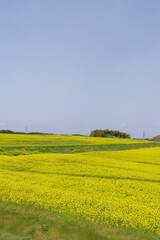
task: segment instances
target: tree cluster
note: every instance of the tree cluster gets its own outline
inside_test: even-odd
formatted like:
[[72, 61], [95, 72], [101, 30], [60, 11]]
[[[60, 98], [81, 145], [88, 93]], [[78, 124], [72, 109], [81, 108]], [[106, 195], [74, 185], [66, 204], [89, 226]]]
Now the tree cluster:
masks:
[[160, 135], [153, 137], [152, 140], [158, 142], [160, 142]]
[[93, 137], [110, 137], [125, 138], [130, 138], [130, 134], [129, 134], [122, 132], [121, 132], [117, 130], [111, 130], [107, 129], [103, 130], [97, 130], [99, 129], [91, 131], [90, 136]]

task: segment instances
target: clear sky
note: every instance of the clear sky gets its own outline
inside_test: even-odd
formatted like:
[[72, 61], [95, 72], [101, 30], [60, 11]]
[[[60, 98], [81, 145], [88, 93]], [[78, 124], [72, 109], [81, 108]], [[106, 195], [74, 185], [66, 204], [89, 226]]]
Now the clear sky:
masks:
[[76, 133], [87, 134], [94, 129], [115, 129], [130, 133], [132, 137], [142, 137], [144, 129], [148, 138], [160, 134], [160, 0], [154, 0], [46, 0], [1, 0], [0, 5], [0, 123], [0, 129], [9, 129], [23, 131], [27, 125], [29, 131], [38, 131], [58, 133]]

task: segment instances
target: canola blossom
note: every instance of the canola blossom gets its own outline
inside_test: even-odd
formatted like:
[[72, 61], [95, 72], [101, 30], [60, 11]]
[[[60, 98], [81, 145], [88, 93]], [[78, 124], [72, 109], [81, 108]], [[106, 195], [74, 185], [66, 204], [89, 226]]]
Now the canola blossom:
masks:
[[[130, 227], [136, 229], [142, 229], [160, 234], [160, 147], [153, 148], [119, 151], [97, 152], [88, 152], [69, 154], [40, 154], [13, 156], [0, 156], [0, 200], [6, 202], [12, 202], [18, 204], [32, 205], [38, 208], [43, 208], [52, 211], [63, 212], [68, 211], [82, 219], [84, 218], [94, 222], [100, 222], [119, 226]], [[111, 141], [119, 141], [116, 139], [111, 139]], [[101, 140], [108, 142], [105, 138]]]
[[146, 143], [144, 144], [150, 143], [149, 141], [130, 139], [110, 138], [89, 137], [85, 136], [86, 137], [78, 136], [49, 135], [51, 134], [45, 135], [39, 135], [13, 134], [0, 134], [0, 147], [6, 146], [11, 147], [16, 146], [20, 147], [25, 146], [31, 146], [31, 145], [35, 146], [54, 145], [54, 146], [59, 145], [79, 145], [88, 144], [90, 145], [95, 144], [99, 145], [104, 144], [141, 144]]

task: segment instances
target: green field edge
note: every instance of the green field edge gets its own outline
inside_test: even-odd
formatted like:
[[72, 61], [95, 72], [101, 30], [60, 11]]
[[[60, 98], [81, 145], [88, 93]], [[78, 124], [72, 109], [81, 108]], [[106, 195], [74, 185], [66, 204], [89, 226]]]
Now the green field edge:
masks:
[[25, 155], [35, 154], [44, 153], [76, 153], [85, 152], [104, 151], [115, 151], [136, 149], [147, 148], [160, 147], [160, 144], [156, 143], [143, 143], [141, 144], [110, 144], [92, 145], [88, 144], [82, 145], [70, 145], [50, 146], [45, 146], [47, 145], [41, 146], [20, 146], [16, 147], [14, 146], [0, 147], [0, 155], [12, 155], [10, 156]]
[[125, 228], [103, 224], [93, 223], [89, 221], [80, 219], [67, 212], [63, 213], [58, 213], [56, 212], [52, 213], [42, 209], [38, 209], [31, 206], [18, 205], [11, 203], [7, 203], [0, 200], [0, 240], [41, 240], [39, 239], [47, 240], [110, 240], [156, 240], [160, 239], [160, 236], [155, 233], [144, 232], [144, 231], [140, 229], [136, 230], [128, 228]]

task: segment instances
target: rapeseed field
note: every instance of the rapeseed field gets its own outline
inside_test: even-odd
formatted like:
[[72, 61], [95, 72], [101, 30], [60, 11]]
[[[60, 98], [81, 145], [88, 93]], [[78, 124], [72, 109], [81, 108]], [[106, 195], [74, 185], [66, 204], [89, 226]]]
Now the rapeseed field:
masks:
[[[154, 232], [160, 235], [160, 147], [145, 148], [129, 150], [113, 151], [101, 151], [73, 153], [42, 153], [14, 156], [1, 155], [0, 160], [0, 200], [3, 202], [14, 203], [20, 205], [28, 205], [37, 208], [49, 210], [51, 212], [68, 212], [76, 216], [81, 219], [86, 219], [92, 222], [120, 226], [126, 228], [139, 229], [150, 232]], [[25, 145], [34, 143], [34, 145], [55, 144], [78, 144], [78, 145], [86, 143], [91, 145], [98, 144], [130, 144], [134, 143], [141, 144], [150, 144], [146, 141], [114, 139], [106, 139], [66, 136], [29, 136], [17, 135], [13, 136], [7, 135], [0, 136], [1, 146], [20, 144]]]

